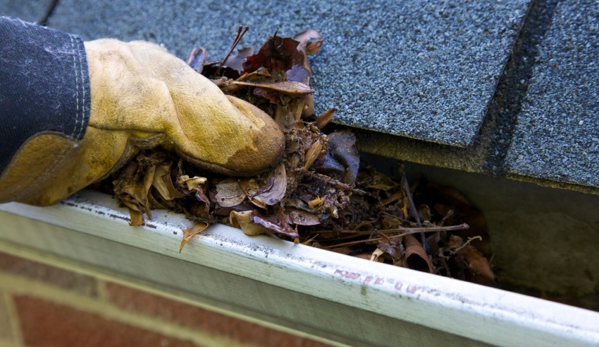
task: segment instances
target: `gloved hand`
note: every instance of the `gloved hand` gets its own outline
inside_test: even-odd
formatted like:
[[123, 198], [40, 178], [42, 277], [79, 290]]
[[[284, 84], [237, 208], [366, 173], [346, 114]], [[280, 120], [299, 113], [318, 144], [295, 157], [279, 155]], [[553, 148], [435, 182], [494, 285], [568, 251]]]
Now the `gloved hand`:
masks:
[[116, 40], [103, 39], [85, 43], [91, 88], [91, 101], [90, 120], [84, 138], [80, 141], [53, 134], [40, 134], [29, 140], [21, 147], [0, 183], [0, 200], [8, 196], [13, 200], [38, 205], [49, 205], [58, 201], [117, 170], [141, 149], [149, 149], [159, 145], [176, 152], [191, 163], [211, 171], [237, 176], [248, 176], [262, 172], [278, 164], [284, 148], [284, 136], [274, 121], [265, 113], [247, 102], [223, 94], [215, 85], [159, 46], [145, 42], [124, 43]]

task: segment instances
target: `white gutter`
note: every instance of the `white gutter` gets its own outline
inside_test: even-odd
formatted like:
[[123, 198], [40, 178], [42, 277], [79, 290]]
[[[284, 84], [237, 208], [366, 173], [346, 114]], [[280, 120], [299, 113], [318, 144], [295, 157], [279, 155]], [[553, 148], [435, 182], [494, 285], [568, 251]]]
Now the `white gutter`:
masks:
[[186, 297], [261, 320], [344, 344], [364, 346], [407, 345], [432, 346], [475, 346], [487, 344], [506, 346], [599, 346], [599, 313], [456, 280], [368, 261], [267, 237], [248, 237], [239, 230], [220, 225], [213, 226], [187, 244], [182, 253], [178, 253], [182, 236], [181, 229], [191, 225], [183, 216], [157, 210], [145, 227], [129, 227], [127, 209], [118, 208], [113, 198], [96, 192], [84, 191], [55, 206], [42, 208], [15, 203], [0, 205], [0, 242], [32, 248], [167, 287]]

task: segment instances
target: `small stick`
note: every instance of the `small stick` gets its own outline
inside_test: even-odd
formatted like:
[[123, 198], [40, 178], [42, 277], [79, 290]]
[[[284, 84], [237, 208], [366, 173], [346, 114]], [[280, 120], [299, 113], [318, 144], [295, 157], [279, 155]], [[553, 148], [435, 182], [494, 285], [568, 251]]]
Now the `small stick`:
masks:
[[482, 241], [482, 237], [480, 236], [474, 236], [476, 237], [471, 237], [462, 245], [456, 249], [452, 251], [451, 250], [451, 254], [456, 254], [461, 250], [466, 247], [469, 243], [477, 239]]
[[443, 218], [440, 223], [441, 226], [443, 226], [447, 219], [451, 217], [454, 213], [454, 211], [453, 210], [449, 210], [445, 216]]
[[239, 26], [233, 43], [224, 59], [222, 60], [214, 75], [216, 77], [220, 71], [222, 67], [231, 54], [234, 49], [238, 44], [242, 38], [249, 29], [249, 27], [242, 28], [244, 27], [240, 26]]
[[[422, 228], [422, 223], [421, 223], [418, 211], [414, 203], [411, 190], [408, 183], [405, 173], [402, 176], [402, 184], [408, 198], [410, 212], [416, 220], [418, 226]], [[429, 253], [429, 247], [425, 236], [423, 232], [420, 236], [422, 245], [427, 254]]]
[[364, 191], [359, 189], [353, 188], [351, 186], [337, 180], [335, 180], [325, 175], [314, 172], [309, 171], [307, 174], [312, 177], [317, 178], [333, 185], [343, 189], [348, 190], [357, 194], [362, 195], [367, 195], [368, 193]]
[[[374, 231], [380, 234], [387, 234], [397, 232], [409, 232], [409, 234], [414, 234], [420, 232], [426, 232], [449, 231], [453, 231], [460, 230], [469, 229], [469, 225], [465, 223], [460, 225], [448, 226], [442, 226], [420, 227], [399, 227], [391, 229], [377, 230]], [[372, 231], [360, 231], [348, 230], [344, 230], [339, 232], [341, 233], [357, 235], [363, 235], [370, 234]], [[406, 235], [405, 233], [401, 235]]]
[[421, 228], [422, 224], [420, 220], [418, 212], [413, 201], [412, 193], [406, 178], [405, 173], [404, 173], [401, 180], [408, 199], [410, 212], [412, 214], [416, 221], [418, 226]]
[[[398, 232], [405, 231], [404, 233], [385, 237], [391, 239], [419, 233], [433, 232], [442, 231], [451, 231], [468, 229], [469, 225], [465, 223], [460, 225], [441, 227], [426, 227], [410, 228], [400, 227], [392, 229], [381, 230], [375, 231], [381, 234], [386, 233]], [[364, 240], [354, 241], [321, 247], [325, 249], [352, 245], [374, 241], [379, 241], [383, 239], [382, 237], [380, 238], [375, 238]]]

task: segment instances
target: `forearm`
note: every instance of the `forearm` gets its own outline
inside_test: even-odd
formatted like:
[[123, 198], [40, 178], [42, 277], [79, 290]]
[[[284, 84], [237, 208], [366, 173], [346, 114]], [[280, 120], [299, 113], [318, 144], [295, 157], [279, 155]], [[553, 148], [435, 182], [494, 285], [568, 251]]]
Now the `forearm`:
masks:
[[77, 141], [83, 139], [89, 119], [90, 97], [89, 77], [84, 44], [80, 38], [70, 34], [5, 17], [0, 17], [0, 99], [0, 135], [2, 142], [0, 149], [0, 173], [4, 171], [23, 144], [30, 139], [43, 133], [50, 133]]
[[[70, 34], [5, 17], [0, 17], [0, 136], [2, 143], [0, 150], [0, 202], [19, 201], [42, 205], [56, 202], [52, 194], [62, 198], [67, 192], [56, 195], [53, 190], [74, 190], [68, 185], [78, 173], [76, 163], [69, 159], [77, 152], [88, 127], [90, 108], [90, 87], [85, 48], [82, 40]], [[70, 174], [66, 175], [60, 170], [66, 167], [72, 168]]]

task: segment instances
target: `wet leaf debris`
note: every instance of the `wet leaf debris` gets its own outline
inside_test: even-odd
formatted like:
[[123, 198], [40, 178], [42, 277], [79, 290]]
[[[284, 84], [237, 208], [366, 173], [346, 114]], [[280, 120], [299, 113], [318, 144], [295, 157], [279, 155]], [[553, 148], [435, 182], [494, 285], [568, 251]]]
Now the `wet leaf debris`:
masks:
[[285, 151], [282, 161], [272, 171], [250, 178], [228, 177], [207, 172], [162, 149], [142, 152], [118, 172], [98, 185], [99, 189], [112, 192], [129, 209], [132, 226], [143, 225], [145, 218], [151, 218], [153, 209], [169, 209], [182, 213], [196, 225], [184, 231], [180, 251], [190, 239], [215, 223], [221, 223], [241, 229], [247, 235], [268, 235], [369, 260], [494, 286], [495, 278], [489, 260], [489, 240], [483, 216], [458, 191], [419, 179], [411, 187], [403, 173], [390, 177], [361, 161], [356, 146], [356, 137], [348, 130], [322, 131], [335, 127], [328, 125], [336, 110], [332, 109], [319, 116], [315, 116], [310, 81], [312, 74], [307, 55], [317, 53], [324, 42], [318, 31], [306, 30], [291, 38], [272, 35], [259, 49], [245, 48], [231, 54], [247, 30], [240, 27], [230, 51], [221, 62], [207, 62], [208, 52], [203, 48], [194, 48], [188, 62], [193, 69], [213, 81], [224, 93], [246, 100], [271, 115], [285, 135]]

